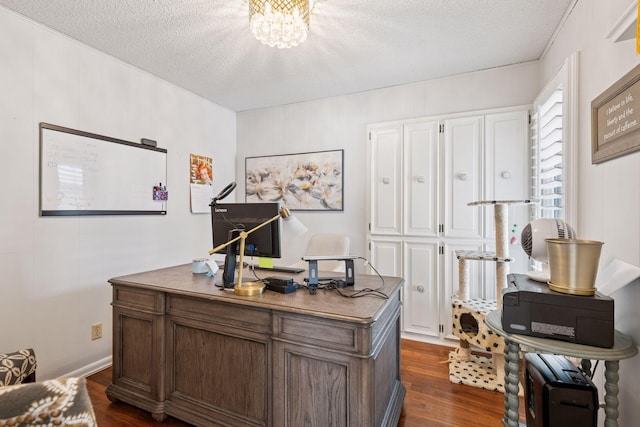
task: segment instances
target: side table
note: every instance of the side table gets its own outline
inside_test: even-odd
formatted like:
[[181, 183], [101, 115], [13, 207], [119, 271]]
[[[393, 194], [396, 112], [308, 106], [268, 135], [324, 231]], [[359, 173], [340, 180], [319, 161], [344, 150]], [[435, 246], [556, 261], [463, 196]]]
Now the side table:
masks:
[[518, 393], [519, 387], [519, 360], [520, 344], [525, 347], [524, 351], [554, 354], [580, 358], [582, 367], [586, 373], [590, 373], [591, 367], [591, 360], [605, 360], [605, 427], [617, 427], [618, 409], [619, 404], [618, 397], [619, 361], [635, 356], [638, 352], [637, 347], [629, 337], [616, 329], [613, 348], [603, 348], [565, 342], [557, 340], [507, 333], [502, 329], [501, 310], [494, 310], [487, 315], [486, 322], [488, 328], [505, 339], [504, 355], [505, 359], [505, 397], [503, 425], [509, 427], [516, 427], [520, 426], [518, 419], [519, 403]]

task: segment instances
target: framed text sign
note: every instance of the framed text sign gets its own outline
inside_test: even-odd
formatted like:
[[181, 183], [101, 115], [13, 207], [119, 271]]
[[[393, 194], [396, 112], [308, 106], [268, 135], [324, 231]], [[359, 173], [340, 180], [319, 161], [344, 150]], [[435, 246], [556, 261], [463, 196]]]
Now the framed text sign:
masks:
[[592, 163], [599, 163], [628, 154], [640, 149], [640, 66], [637, 66], [591, 102], [592, 133]]
[[167, 150], [144, 144], [135, 143], [45, 123], [40, 123], [40, 216], [92, 215], [165, 215], [167, 211]]

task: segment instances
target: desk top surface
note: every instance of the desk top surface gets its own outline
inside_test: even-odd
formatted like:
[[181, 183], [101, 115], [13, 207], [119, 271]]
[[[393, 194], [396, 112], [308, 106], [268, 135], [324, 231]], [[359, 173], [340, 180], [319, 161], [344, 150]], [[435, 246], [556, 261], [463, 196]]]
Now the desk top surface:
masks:
[[604, 348], [566, 342], [552, 339], [521, 335], [508, 333], [502, 329], [501, 310], [494, 310], [487, 315], [486, 319], [486, 323], [489, 328], [499, 335], [511, 341], [524, 345], [532, 351], [541, 351], [555, 354], [559, 354], [586, 359], [612, 361], [630, 358], [636, 355], [638, 351], [637, 347], [628, 336], [615, 329], [614, 342], [613, 348]]
[[[309, 315], [318, 315], [323, 317], [362, 323], [371, 323], [376, 320], [389, 301], [399, 301], [399, 290], [404, 280], [398, 277], [384, 276], [384, 284], [380, 276], [368, 275], [355, 275], [355, 286], [341, 289], [342, 293], [348, 295], [365, 288], [378, 290], [390, 297], [385, 299], [371, 295], [355, 298], [342, 297], [334, 290], [318, 289], [317, 294], [312, 296], [305, 288], [286, 294], [265, 290], [263, 294], [252, 296], [236, 296], [231, 289], [224, 290], [214, 285], [220, 281], [217, 277], [192, 273], [191, 264], [186, 264], [113, 278], [108, 281], [113, 285], [122, 285], [162, 292], [236, 304]], [[308, 272], [292, 274], [278, 272], [272, 275], [294, 278], [295, 282], [302, 283]], [[333, 272], [320, 272], [320, 276], [339, 277], [345, 273]], [[245, 278], [254, 277], [251, 271], [245, 270], [243, 274]], [[263, 271], [261, 276], [268, 277]]]

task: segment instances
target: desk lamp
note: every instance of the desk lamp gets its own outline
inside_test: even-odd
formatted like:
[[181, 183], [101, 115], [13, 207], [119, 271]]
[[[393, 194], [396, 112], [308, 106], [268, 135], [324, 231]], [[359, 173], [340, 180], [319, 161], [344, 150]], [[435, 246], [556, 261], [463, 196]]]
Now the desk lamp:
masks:
[[227, 257], [236, 257], [235, 243], [239, 241], [239, 250], [238, 273], [237, 282], [234, 287], [234, 292], [236, 295], [249, 296], [262, 294], [266, 285], [261, 282], [242, 282], [243, 264], [243, 258], [245, 246], [245, 241], [248, 235], [261, 228], [281, 218], [294, 227], [299, 227], [303, 225], [297, 219], [292, 216], [290, 211], [285, 207], [281, 207], [278, 214], [249, 230], [233, 230], [237, 236], [209, 251], [209, 256], [227, 247]]

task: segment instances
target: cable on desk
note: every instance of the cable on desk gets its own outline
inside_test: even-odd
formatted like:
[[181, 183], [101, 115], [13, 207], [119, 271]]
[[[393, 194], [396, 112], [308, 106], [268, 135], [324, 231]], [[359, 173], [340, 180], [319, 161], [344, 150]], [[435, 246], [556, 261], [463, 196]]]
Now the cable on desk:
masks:
[[336, 291], [340, 296], [348, 298], [358, 298], [368, 296], [373, 296], [378, 297], [384, 299], [389, 299], [388, 295], [376, 289], [365, 288], [350, 294], [344, 294], [340, 288], [335, 288]]
[[385, 299], [390, 297], [381, 291], [379, 290], [385, 288], [385, 283], [384, 279], [370, 262], [365, 257], [358, 256], [354, 259], [359, 259], [364, 260], [365, 265], [369, 265], [376, 274], [381, 279], [381, 285], [374, 289], [370, 288], [366, 288], [351, 292], [345, 292], [346, 287], [344, 285], [344, 281], [340, 280], [332, 279], [315, 286], [303, 285], [300, 287], [306, 287], [312, 295], [316, 294], [318, 290], [335, 290], [338, 295], [347, 298], [358, 298], [368, 296], [372, 296]]
[[249, 267], [249, 269], [257, 280], [258, 281], [264, 283], [265, 283], [265, 278], [259, 277], [256, 271], [255, 265], [253, 261], [253, 255], [251, 255], [250, 259], [251, 263], [247, 265], [248, 264], [243, 265], [243, 269], [245, 267]]
[[[376, 296], [381, 298], [388, 299], [388, 295], [387, 295], [379, 290], [385, 288], [385, 282], [383, 277], [377, 270], [370, 262], [369, 260], [364, 257], [359, 256], [356, 258], [364, 261], [364, 266], [369, 265], [379, 278], [380, 278], [381, 282], [380, 286], [374, 289], [369, 288], [365, 288], [356, 292], [352, 294], [346, 296], [352, 298], [357, 298], [370, 295], [371, 296]], [[341, 294], [340, 290], [338, 293]]]

